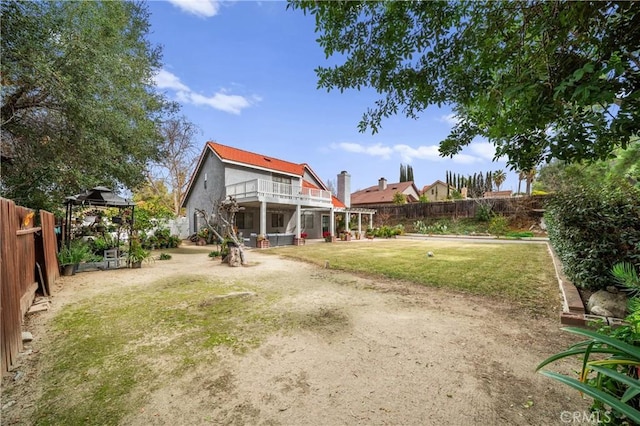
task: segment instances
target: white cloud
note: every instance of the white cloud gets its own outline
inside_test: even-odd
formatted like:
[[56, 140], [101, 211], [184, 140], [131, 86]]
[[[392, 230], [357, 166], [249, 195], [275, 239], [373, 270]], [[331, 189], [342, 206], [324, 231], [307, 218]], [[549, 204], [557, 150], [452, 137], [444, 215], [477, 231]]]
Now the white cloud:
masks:
[[[346, 152], [363, 154], [384, 159], [390, 159], [395, 154], [400, 157], [401, 161], [405, 163], [410, 163], [416, 160], [427, 160], [437, 162], [443, 161], [449, 159], [440, 155], [438, 145], [425, 145], [414, 147], [404, 144], [398, 144], [391, 146], [387, 146], [380, 143], [369, 146], [357, 143], [343, 142], [344, 143], [331, 144], [330, 148], [336, 150], [341, 150]], [[491, 144], [487, 142], [476, 142], [469, 145], [470, 154], [462, 153], [454, 155], [450, 160], [459, 164], [469, 164], [491, 162], [495, 153], [495, 147]]]
[[372, 156], [376, 156], [381, 157], [385, 159], [389, 158], [393, 151], [391, 148], [378, 144], [370, 146], [365, 146], [360, 144], [354, 143], [340, 143], [336, 144], [332, 144], [332, 148], [337, 149], [341, 149], [348, 152], [357, 153], [363, 153]]
[[455, 125], [459, 123], [459, 118], [455, 113], [451, 113], [447, 115], [445, 115], [440, 117], [439, 121], [447, 123], [451, 125]]
[[161, 89], [169, 89], [181, 91], [188, 91], [190, 90], [187, 86], [182, 83], [178, 77], [168, 71], [162, 69], [155, 75], [154, 80], [157, 87]]
[[220, 7], [220, 2], [216, 0], [168, 0], [168, 1], [182, 10], [200, 17], [211, 17], [216, 16], [218, 12]]
[[439, 161], [443, 159], [440, 157], [437, 145], [421, 146], [414, 148], [404, 144], [400, 144], [393, 147], [393, 151], [399, 153], [403, 161], [409, 163], [414, 159], [423, 159], [435, 161]]
[[229, 95], [219, 92], [209, 97], [201, 95], [196, 93], [190, 92], [189, 93], [179, 92], [177, 97], [182, 98], [183, 102], [191, 103], [195, 105], [205, 105], [223, 111], [235, 114], [239, 114], [245, 108], [249, 107], [251, 104], [246, 98], [238, 95]]
[[240, 114], [242, 110], [251, 106], [261, 101], [261, 98], [255, 95], [249, 98], [239, 95], [228, 94], [226, 90], [221, 90], [211, 96], [207, 96], [194, 92], [186, 85], [182, 83], [178, 77], [170, 72], [163, 69], [158, 72], [154, 77], [154, 81], [159, 89], [168, 89], [176, 92], [175, 96], [178, 101], [184, 103], [199, 106], [208, 106], [218, 110], [234, 114]]
[[488, 142], [474, 142], [469, 145], [469, 149], [475, 154], [480, 157], [484, 160], [492, 161], [496, 153], [496, 149], [494, 145]]

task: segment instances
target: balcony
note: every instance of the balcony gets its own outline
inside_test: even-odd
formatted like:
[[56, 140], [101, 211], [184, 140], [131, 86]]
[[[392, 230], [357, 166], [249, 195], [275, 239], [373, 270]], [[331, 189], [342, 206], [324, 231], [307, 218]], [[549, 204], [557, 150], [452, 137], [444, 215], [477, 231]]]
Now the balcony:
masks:
[[331, 207], [332, 200], [331, 196], [331, 192], [312, 188], [304, 188], [299, 185], [293, 185], [280, 183], [262, 179], [256, 179], [226, 186], [226, 196], [233, 196], [238, 202], [261, 201], [265, 201], [275, 203], [297, 205], [297, 204], [304, 205], [322, 207]]

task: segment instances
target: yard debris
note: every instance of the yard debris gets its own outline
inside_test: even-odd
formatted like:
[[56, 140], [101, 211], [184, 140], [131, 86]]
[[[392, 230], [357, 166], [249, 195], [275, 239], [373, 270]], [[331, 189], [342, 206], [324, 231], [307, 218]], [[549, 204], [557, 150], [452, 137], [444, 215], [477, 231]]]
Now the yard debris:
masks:
[[25, 342], [30, 342], [33, 340], [33, 336], [32, 333], [28, 332], [22, 332], [22, 341]]
[[32, 305], [27, 312], [28, 313], [34, 313], [48, 310], [49, 308], [49, 303], [40, 303], [42, 304]]

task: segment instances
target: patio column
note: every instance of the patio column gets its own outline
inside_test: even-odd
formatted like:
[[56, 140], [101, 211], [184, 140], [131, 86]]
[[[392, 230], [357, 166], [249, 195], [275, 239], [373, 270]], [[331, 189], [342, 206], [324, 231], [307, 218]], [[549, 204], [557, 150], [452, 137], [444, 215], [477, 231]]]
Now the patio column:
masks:
[[373, 213], [369, 213], [369, 228], [373, 228]]
[[300, 204], [297, 204], [296, 207], [296, 238], [300, 238], [301, 226], [301, 209]]
[[362, 213], [360, 212], [358, 212], [358, 232], [360, 236], [362, 232], [361, 228], [362, 226]]
[[333, 236], [335, 235], [335, 222], [334, 211], [333, 206], [330, 210], [330, 227], [329, 231], [332, 237]]
[[260, 223], [259, 234], [266, 236], [266, 204], [268, 204], [264, 201], [260, 201]]

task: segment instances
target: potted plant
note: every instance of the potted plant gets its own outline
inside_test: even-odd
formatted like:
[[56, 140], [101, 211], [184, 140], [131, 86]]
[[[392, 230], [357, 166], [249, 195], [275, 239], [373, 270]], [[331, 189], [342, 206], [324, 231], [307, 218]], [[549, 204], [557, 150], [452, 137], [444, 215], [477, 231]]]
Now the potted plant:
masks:
[[58, 258], [61, 266], [62, 266], [62, 274], [67, 276], [75, 274], [78, 264], [88, 259], [91, 254], [89, 246], [79, 239], [71, 242], [68, 246], [63, 247], [58, 254]]
[[306, 232], [304, 232], [300, 233], [300, 238], [294, 238], [294, 245], [305, 245], [305, 242], [308, 235]]
[[263, 234], [259, 234], [256, 238], [256, 247], [259, 248], [268, 248], [270, 247], [270, 243], [266, 236]]
[[324, 231], [322, 235], [326, 242], [332, 242], [333, 239], [331, 233], [328, 231]]
[[148, 261], [151, 259], [150, 255], [150, 251], [144, 249], [139, 241], [133, 240], [130, 247], [128, 254], [128, 260], [130, 263], [132, 268], [140, 268], [143, 261]]

